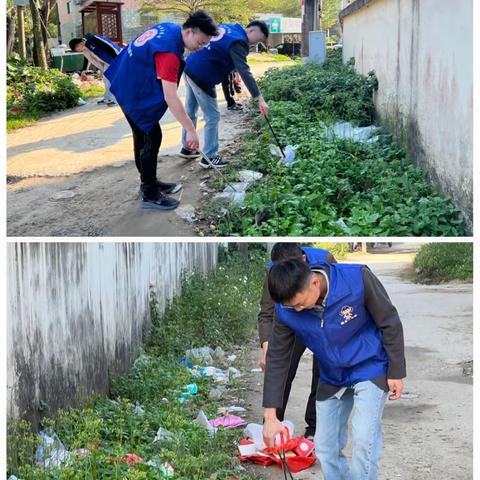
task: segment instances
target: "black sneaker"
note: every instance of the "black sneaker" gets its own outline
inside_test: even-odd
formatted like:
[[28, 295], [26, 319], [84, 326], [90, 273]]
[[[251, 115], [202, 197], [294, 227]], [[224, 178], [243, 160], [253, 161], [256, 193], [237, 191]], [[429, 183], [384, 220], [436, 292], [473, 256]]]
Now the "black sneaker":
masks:
[[179, 154], [179, 156], [183, 158], [194, 159], [198, 158], [200, 155], [200, 153], [196, 151], [192, 151], [185, 148], [182, 148]]
[[[159, 194], [164, 194], [169, 195], [178, 193], [184, 186], [180, 183], [174, 183], [157, 181], [157, 188]], [[144, 196], [146, 187], [142, 182], [139, 189], [139, 194], [142, 198]]]
[[227, 110], [232, 111], [239, 111], [243, 110], [243, 106], [241, 104], [237, 103], [234, 103], [236, 104], [227, 107]]
[[180, 204], [177, 200], [162, 194], [160, 194], [157, 199], [151, 199], [144, 197], [141, 203], [141, 208], [144, 209], [173, 210]]
[[[226, 166], [229, 162], [226, 161], [218, 154], [210, 158], [210, 162], [218, 168], [222, 168]], [[212, 168], [205, 158], [202, 158], [199, 164], [202, 168], [207, 169]]]
[[313, 427], [307, 427], [304, 434], [304, 438], [308, 439], [313, 441], [315, 434], [315, 428]]

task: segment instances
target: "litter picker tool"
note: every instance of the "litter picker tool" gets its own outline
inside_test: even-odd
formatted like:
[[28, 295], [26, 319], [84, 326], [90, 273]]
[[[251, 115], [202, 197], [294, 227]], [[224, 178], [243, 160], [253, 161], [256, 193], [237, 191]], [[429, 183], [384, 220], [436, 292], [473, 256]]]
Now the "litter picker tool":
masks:
[[213, 164], [209, 158], [200, 150], [197, 150], [205, 161], [217, 172], [233, 191], [238, 192], [235, 188], [227, 179], [221, 172], [217, 166]]
[[278, 139], [268, 118], [268, 116], [266, 116], [264, 117], [269, 127], [280, 150], [283, 156], [284, 159], [285, 157], [285, 153], [281, 145], [280, 144]]

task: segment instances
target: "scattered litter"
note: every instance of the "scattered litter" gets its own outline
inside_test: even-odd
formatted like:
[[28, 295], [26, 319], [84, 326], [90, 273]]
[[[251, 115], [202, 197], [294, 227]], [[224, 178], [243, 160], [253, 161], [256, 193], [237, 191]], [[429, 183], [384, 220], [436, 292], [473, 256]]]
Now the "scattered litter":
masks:
[[209, 398], [216, 399], [220, 399], [222, 396], [224, 392], [225, 391], [219, 388], [213, 388], [209, 393]]
[[250, 370], [252, 373], [261, 373], [264, 371], [260, 368], [254, 368]]
[[198, 387], [196, 383], [194, 383], [185, 386], [186, 392], [182, 392], [179, 399], [180, 403], [184, 403], [185, 400], [192, 397], [192, 396], [197, 394], [198, 392]]
[[250, 183], [246, 182], [237, 182], [227, 186], [223, 191], [224, 193], [227, 192], [229, 193], [234, 192], [246, 192], [246, 191], [250, 185]]
[[107, 400], [110, 404], [114, 406], [118, 406], [119, 405], [118, 401], [111, 399], [107, 399]]
[[212, 420], [209, 420], [209, 424], [216, 429], [220, 426], [226, 428], [232, 428], [246, 424], [246, 421], [242, 418], [235, 415], [225, 415]]
[[229, 377], [228, 374], [223, 371], [222, 370], [215, 367], [209, 366], [210, 367], [201, 368], [199, 371], [199, 375], [203, 377], [213, 377], [214, 380], [220, 382], [228, 382]]
[[162, 403], [167, 404], [169, 403], [169, 400], [167, 398], [163, 397], [161, 400]]
[[241, 182], [245, 182], [250, 184], [261, 179], [264, 175], [262, 173], [250, 170], [242, 170], [237, 174], [239, 175], [239, 179]]
[[341, 218], [336, 221], [336, 222], [345, 232], [350, 233], [351, 233], [351, 230], [346, 224], [342, 218]]
[[89, 449], [83, 448], [79, 448], [81, 449], [78, 449], [73, 452], [76, 457], [86, 457], [90, 455], [91, 453]]
[[213, 359], [212, 354], [215, 352], [209, 347], [201, 347], [187, 350], [185, 356], [186, 359], [197, 364], [201, 366], [208, 365], [213, 363]]
[[195, 214], [195, 209], [192, 205], [188, 204], [177, 207], [175, 210], [175, 212], [179, 217], [188, 222], [194, 222], [198, 219], [197, 218]]
[[137, 404], [134, 409], [134, 413], [140, 416], [143, 416], [145, 413], [144, 409], [139, 405]]
[[238, 378], [242, 376], [242, 375], [239, 370], [234, 367], [229, 367], [228, 370], [228, 374], [230, 377], [230, 375], [234, 377], [232, 378]]
[[77, 195], [77, 193], [71, 190], [62, 190], [64, 191], [60, 191], [54, 194], [50, 197], [53, 200], [59, 200], [68, 199], [72, 198]]
[[280, 149], [277, 145], [271, 144], [269, 146], [270, 153], [274, 156], [277, 156], [281, 158], [283, 157], [282, 153]]
[[242, 407], [238, 406], [231, 406], [229, 407], [228, 408], [228, 412], [231, 413], [241, 413], [246, 412], [246, 409]]
[[185, 357], [183, 357], [180, 361], [179, 363], [190, 369], [192, 369], [194, 368], [194, 364], [189, 360]]
[[77, 106], [82, 106], [87, 104], [87, 102], [81, 98], [79, 98], [77, 102]]
[[212, 202], [220, 206], [224, 206], [228, 205], [232, 203], [235, 204], [239, 204], [243, 202], [246, 196], [246, 192], [241, 192], [225, 191], [215, 194], [212, 198]]
[[238, 355], [232, 354], [227, 357], [228, 362], [232, 363], [236, 360], [237, 356]]
[[200, 410], [200, 411], [193, 423], [197, 424], [207, 429], [211, 434], [215, 433], [216, 429], [210, 424], [207, 417], [203, 411], [204, 410]]
[[137, 369], [148, 365], [150, 361], [150, 359], [149, 355], [143, 353], [134, 361], [133, 365], [133, 369]]
[[174, 441], [176, 437], [173, 433], [161, 427], [160, 426], [153, 441], [154, 443], [157, 442], [167, 442]]
[[64, 465], [69, 465], [71, 462], [71, 453], [67, 451], [57, 435], [51, 427], [41, 432], [39, 434], [41, 442], [37, 447], [35, 455], [35, 462], [37, 465], [41, 465], [46, 469], [53, 467], [61, 467]]
[[125, 161], [118, 161], [120, 162], [116, 162], [111, 165], [112, 167], [119, 168], [124, 166], [128, 163]]
[[287, 145], [284, 150], [285, 154], [284, 158], [283, 159], [283, 163], [289, 164], [294, 162], [295, 158], [295, 151], [297, 147], [298, 146]]
[[159, 472], [166, 478], [172, 478], [174, 475], [174, 470], [173, 466], [166, 462], [167, 463], [165, 463], [159, 467]]
[[143, 459], [138, 456], [135, 454], [128, 454], [123, 457], [117, 460], [117, 461], [127, 463], [133, 466], [134, 466], [138, 463], [144, 463]]
[[10, 480], [19, 480], [18, 477], [14, 476], [16, 475], [12, 475], [7, 479]]
[[349, 122], [342, 122], [340, 121], [333, 125], [333, 126], [326, 129], [327, 136], [335, 136], [341, 138], [345, 138], [350, 139], [357, 142], [366, 143], [374, 143], [379, 140], [379, 136], [373, 136], [379, 128], [373, 125], [365, 127], [355, 127]]

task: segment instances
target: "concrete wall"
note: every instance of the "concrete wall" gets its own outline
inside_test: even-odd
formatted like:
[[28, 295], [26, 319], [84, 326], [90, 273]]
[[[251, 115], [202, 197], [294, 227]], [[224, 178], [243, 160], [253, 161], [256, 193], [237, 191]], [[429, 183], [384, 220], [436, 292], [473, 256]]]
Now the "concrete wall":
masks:
[[38, 404], [43, 401], [53, 408], [80, 404], [93, 394], [107, 392], [112, 377], [127, 370], [135, 357], [142, 340], [142, 334], [149, 321], [149, 284], [154, 285], [162, 311], [170, 298], [179, 292], [181, 272], [195, 267], [205, 271], [216, 267], [218, 244], [208, 243], [13, 243], [8, 245], [7, 334], [7, 356], [8, 417], [28, 417], [34, 424], [38, 419]]
[[379, 89], [376, 102], [380, 120], [394, 127], [398, 135], [405, 141], [413, 160], [425, 170], [434, 184], [445, 194], [451, 197], [456, 205], [463, 211], [471, 226], [472, 218], [473, 118], [473, 8], [471, 0], [358, 0], [350, 2], [343, 14], [348, 13], [343, 19], [344, 29], [344, 60], [355, 57], [357, 71], [365, 74], [374, 69], [379, 79]]

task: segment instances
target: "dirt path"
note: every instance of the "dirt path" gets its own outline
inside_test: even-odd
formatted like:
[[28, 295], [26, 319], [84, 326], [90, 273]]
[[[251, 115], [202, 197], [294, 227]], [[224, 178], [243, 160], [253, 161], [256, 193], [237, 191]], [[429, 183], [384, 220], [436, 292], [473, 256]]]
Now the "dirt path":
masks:
[[[7, 235], [12, 236], [187, 236], [196, 234], [191, 225], [180, 218], [181, 211], [161, 212], [140, 210], [138, 199], [138, 174], [134, 164], [131, 131], [119, 107], [98, 106], [93, 99], [86, 105], [50, 116], [33, 125], [7, 134], [7, 169], [9, 180], [7, 187]], [[180, 149], [181, 128], [169, 111], [162, 120], [163, 141], [159, 159], [158, 177], [166, 181], [181, 181], [184, 185], [181, 201], [181, 206], [196, 206], [204, 193], [200, 184], [214, 174], [200, 168], [196, 162], [185, 161], [176, 155]], [[218, 88], [218, 95], [222, 118], [219, 131], [221, 150], [233, 143], [242, 129], [240, 124], [244, 114], [227, 111], [221, 88]], [[269, 68], [287, 64], [253, 64], [252, 70], [257, 77], [261, 75]], [[185, 89], [182, 82], [179, 89], [180, 96], [184, 99]], [[203, 120], [201, 118], [199, 134], [203, 140]]]
[[[404, 398], [396, 402], [387, 403], [384, 416], [384, 449], [381, 467], [380, 480], [406, 479], [463, 480], [472, 479], [473, 399], [473, 386], [472, 377], [463, 375], [464, 362], [472, 360], [472, 285], [457, 285], [431, 286], [417, 285], [403, 279], [402, 273], [409, 264], [410, 254], [364, 256], [362, 262], [368, 264], [383, 283], [398, 309], [404, 325], [408, 376]], [[311, 376], [311, 355], [305, 354], [300, 365], [290, 399], [286, 417], [294, 422], [297, 432], [303, 433], [305, 425], [303, 419]], [[251, 373], [250, 421], [261, 422], [262, 415], [261, 408], [262, 375]], [[319, 465], [309, 470], [295, 474], [296, 479], [323, 479]], [[265, 475], [265, 478], [283, 480], [283, 474], [274, 468], [255, 467], [255, 472]], [[258, 351], [254, 350], [251, 355], [251, 369], [256, 367]]]

